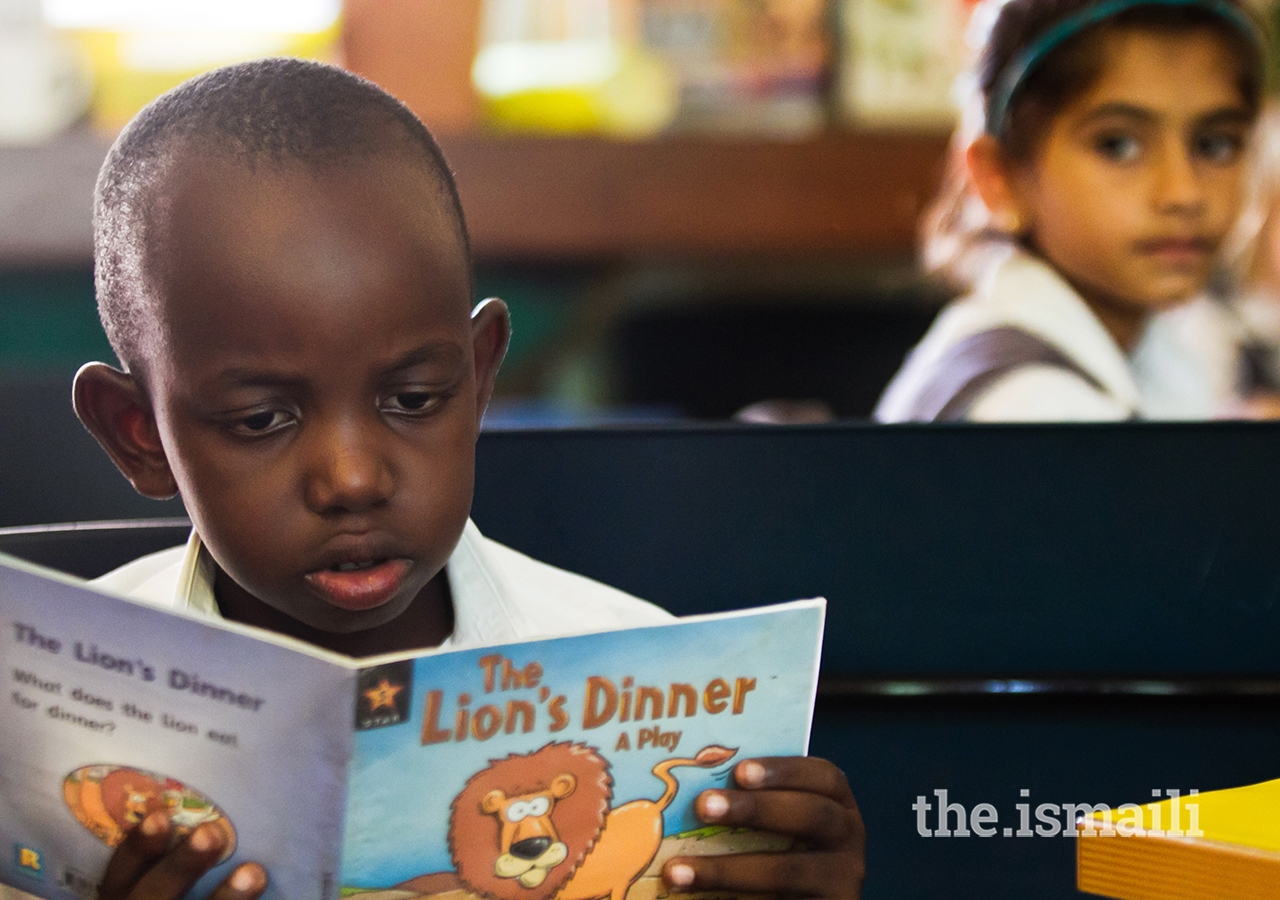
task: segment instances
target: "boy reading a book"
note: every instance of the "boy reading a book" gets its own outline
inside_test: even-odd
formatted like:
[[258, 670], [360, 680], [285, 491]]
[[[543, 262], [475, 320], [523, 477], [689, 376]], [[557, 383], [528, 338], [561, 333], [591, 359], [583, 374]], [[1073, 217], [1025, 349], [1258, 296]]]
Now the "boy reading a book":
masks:
[[[90, 363], [77, 375], [74, 404], [82, 420], [138, 491], [153, 498], [181, 494], [195, 526], [190, 545], [137, 561], [101, 579], [99, 584], [146, 600], [256, 625], [354, 656], [448, 644], [458, 646], [656, 622], [667, 614], [618, 591], [540, 564], [482, 537], [469, 522], [475, 439], [509, 335], [506, 308], [494, 299], [470, 311], [471, 273], [465, 224], [451, 175], [428, 132], [403, 106], [373, 86], [336, 68], [293, 60], [265, 60], [217, 70], [177, 88], [145, 109], [119, 137], [100, 173], [95, 208], [97, 291], [103, 322], [124, 370]], [[767, 892], [827, 897], [858, 896], [863, 872], [861, 819], [843, 774], [823, 759], [781, 758], [739, 762], [735, 789], [704, 792], [697, 813], [708, 823], [746, 826], [794, 837], [789, 853], [671, 860], [663, 874], [676, 889]], [[205, 826], [170, 848], [168, 819], [160, 812], [145, 819], [114, 853], [100, 890], [102, 900], [178, 900], [221, 855], [221, 833]], [[253, 900], [265, 890], [267, 873], [250, 862], [237, 867], [213, 894], [214, 900]]]

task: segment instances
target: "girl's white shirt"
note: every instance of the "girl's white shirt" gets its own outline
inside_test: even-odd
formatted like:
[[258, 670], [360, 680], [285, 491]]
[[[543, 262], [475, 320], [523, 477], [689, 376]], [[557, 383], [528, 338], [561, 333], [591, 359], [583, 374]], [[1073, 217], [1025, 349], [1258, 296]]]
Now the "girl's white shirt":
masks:
[[1246, 347], [1251, 347], [1261, 354], [1259, 361], [1267, 368], [1264, 374], [1274, 377], [1280, 370], [1280, 296], [1264, 290], [1255, 290], [1233, 295], [1226, 299], [1204, 296], [1160, 316], [1195, 355], [1209, 375], [1221, 412], [1230, 415], [1239, 413], [1239, 405], [1248, 389], [1261, 386], [1244, 384]]
[[978, 397], [964, 417], [970, 421], [992, 422], [1111, 421], [1137, 417], [1145, 419], [1199, 419], [1212, 417], [1216, 405], [1208, 372], [1160, 316], [1151, 318], [1132, 355], [1126, 355], [1076, 291], [1049, 265], [1026, 251], [1014, 249], [992, 266], [973, 292], [945, 307], [886, 389], [873, 416], [883, 422], [910, 421], [918, 395], [932, 381], [942, 357], [953, 346], [975, 334], [997, 328], [1016, 327], [1049, 343], [1098, 381], [1096, 385], [1068, 370], [1047, 365], [1028, 365], [1001, 377]]

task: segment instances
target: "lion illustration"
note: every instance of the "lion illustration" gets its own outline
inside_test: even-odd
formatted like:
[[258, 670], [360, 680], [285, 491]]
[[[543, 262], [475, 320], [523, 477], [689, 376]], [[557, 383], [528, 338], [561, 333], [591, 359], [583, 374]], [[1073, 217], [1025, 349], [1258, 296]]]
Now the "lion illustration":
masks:
[[83, 767], [69, 774], [63, 781], [64, 801], [80, 823], [110, 848], [118, 846], [133, 828], [154, 811], [167, 811], [176, 836], [184, 837], [204, 822], [212, 822], [223, 832], [227, 844], [222, 859], [226, 859], [235, 848], [236, 831], [221, 810], [200, 793], [171, 778], [122, 766], [97, 765]]
[[670, 758], [655, 765], [651, 772], [666, 784], [659, 800], [636, 799], [611, 810], [612, 784], [608, 762], [592, 747], [581, 743], [553, 742], [527, 755], [509, 755], [471, 777], [451, 805], [449, 846], [459, 878], [472, 890], [494, 900], [623, 900], [632, 883], [646, 870], [659, 848], [664, 832], [663, 812], [677, 794], [678, 784], [670, 770], [679, 766], [714, 767], [734, 757], [736, 750], [713, 745], [703, 748], [692, 758]]

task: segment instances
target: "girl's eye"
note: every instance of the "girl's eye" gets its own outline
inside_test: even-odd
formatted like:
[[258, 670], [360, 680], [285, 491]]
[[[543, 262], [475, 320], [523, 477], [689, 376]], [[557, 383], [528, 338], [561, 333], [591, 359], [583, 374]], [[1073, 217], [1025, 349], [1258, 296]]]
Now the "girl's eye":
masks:
[[1195, 155], [1212, 163], [1219, 164], [1229, 164], [1234, 162], [1240, 157], [1243, 150], [1243, 138], [1235, 134], [1217, 133], [1197, 136], [1194, 142]]
[[1135, 162], [1141, 154], [1141, 146], [1138, 140], [1131, 135], [1119, 134], [1101, 135], [1095, 142], [1096, 150], [1110, 161], [1121, 163]]
[[426, 391], [403, 391], [391, 395], [385, 400], [383, 405], [384, 409], [390, 412], [402, 414], [422, 414], [432, 410], [440, 403], [440, 396]]
[[279, 410], [266, 410], [249, 415], [234, 422], [231, 430], [241, 435], [256, 436], [270, 433], [289, 424], [291, 418], [286, 412]]

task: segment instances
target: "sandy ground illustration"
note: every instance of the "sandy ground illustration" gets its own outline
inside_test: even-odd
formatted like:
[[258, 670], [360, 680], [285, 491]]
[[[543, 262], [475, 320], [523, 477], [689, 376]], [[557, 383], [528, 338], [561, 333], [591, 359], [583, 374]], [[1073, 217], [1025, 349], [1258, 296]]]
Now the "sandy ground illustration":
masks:
[[[720, 855], [732, 853], [781, 851], [787, 848], [788, 840], [777, 836], [749, 830], [734, 831], [720, 828], [707, 828], [668, 837], [664, 839], [652, 863], [628, 891], [626, 900], [663, 900], [670, 896], [660, 878], [661, 868], [667, 860], [676, 856]], [[469, 891], [454, 872], [440, 872], [419, 876], [390, 889], [365, 891], [344, 891], [344, 896], [353, 900], [485, 900], [482, 896]], [[736, 896], [743, 900], [755, 895], [734, 895], [717, 892], [679, 894], [680, 900], [724, 900]]]

